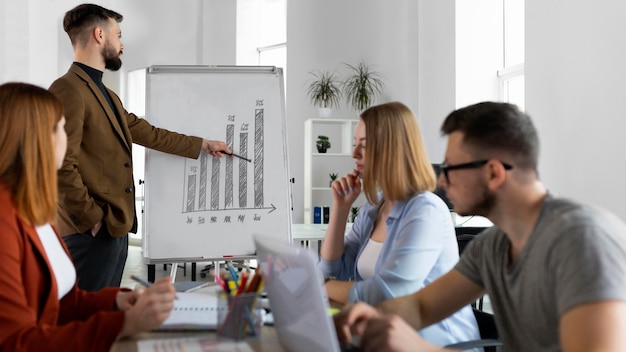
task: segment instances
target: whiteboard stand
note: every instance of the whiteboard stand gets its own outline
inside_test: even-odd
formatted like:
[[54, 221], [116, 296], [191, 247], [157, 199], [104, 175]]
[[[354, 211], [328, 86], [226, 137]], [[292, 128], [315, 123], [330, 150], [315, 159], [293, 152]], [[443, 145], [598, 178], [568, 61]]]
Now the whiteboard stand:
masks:
[[170, 281], [173, 285], [175, 282], [176, 276], [178, 265], [178, 264], [176, 261], [174, 264], [173, 262], [171, 266], [170, 277]]
[[[145, 103], [145, 116], [154, 126], [184, 134], [225, 141], [231, 150], [252, 160], [209, 157], [203, 152], [195, 159], [171, 155], [146, 148], [144, 190], [144, 213], [142, 246], [145, 264], [200, 262], [257, 259], [252, 235], [256, 233], [271, 237], [286, 243], [291, 243], [291, 223], [292, 207], [289, 180], [283, 76], [281, 68], [270, 66], [152, 66], [140, 70], [137, 93]], [[175, 280], [175, 265], [169, 276]]]
[[154, 259], [144, 258], [144, 262], [148, 267], [148, 282], [155, 282], [156, 278], [156, 273], [155, 266], [158, 264], [172, 264], [169, 275], [171, 283], [175, 283], [178, 265], [182, 263], [191, 262], [191, 281], [196, 281], [196, 272], [197, 262], [209, 262], [213, 263], [215, 272], [220, 272], [221, 262], [227, 262], [256, 260], [258, 259], [256, 255], [241, 255], [224, 258], [225, 257], [217, 258], [203, 258], [205, 257], [189, 258], [165, 259]]

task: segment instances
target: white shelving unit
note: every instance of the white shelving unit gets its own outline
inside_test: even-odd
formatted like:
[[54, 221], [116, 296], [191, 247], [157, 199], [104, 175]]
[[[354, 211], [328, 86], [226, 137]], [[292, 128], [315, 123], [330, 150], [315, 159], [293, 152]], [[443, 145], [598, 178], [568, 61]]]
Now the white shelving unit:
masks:
[[[353, 135], [358, 119], [309, 119], [305, 121], [304, 157], [304, 224], [313, 224], [313, 207], [318, 206], [332, 206], [332, 198], [329, 173], [336, 173], [340, 176], [347, 174], [356, 166], [352, 155]], [[332, 146], [325, 153], [318, 153], [315, 145], [318, 135], [324, 135], [329, 137]], [[362, 206], [365, 202], [365, 198], [362, 194], [353, 206]]]

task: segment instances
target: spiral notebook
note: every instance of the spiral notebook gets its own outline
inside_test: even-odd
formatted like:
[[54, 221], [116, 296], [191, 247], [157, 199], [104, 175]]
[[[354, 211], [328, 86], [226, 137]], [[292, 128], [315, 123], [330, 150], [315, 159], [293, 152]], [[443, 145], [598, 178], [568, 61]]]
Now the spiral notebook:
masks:
[[216, 330], [218, 326], [218, 312], [219, 308], [218, 301], [218, 296], [216, 293], [184, 292], [177, 292], [178, 299], [174, 300], [174, 306], [169, 317], [156, 331], [173, 331], [196, 330]]

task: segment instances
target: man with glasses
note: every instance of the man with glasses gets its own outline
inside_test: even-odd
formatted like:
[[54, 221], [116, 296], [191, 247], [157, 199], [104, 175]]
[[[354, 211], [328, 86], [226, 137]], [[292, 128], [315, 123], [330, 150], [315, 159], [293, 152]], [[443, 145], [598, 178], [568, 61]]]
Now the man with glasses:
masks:
[[485, 294], [489, 295], [498, 329], [506, 351], [626, 351], [626, 225], [614, 215], [598, 208], [581, 204], [551, 195], [539, 179], [537, 169], [539, 145], [536, 131], [529, 117], [512, 104], [484, 102], [453, 111], [446, 119], [441, 130], [448, 138], [445, 160], [438, 182], [460, 215], [482, 215], [495, 224], [470, 243], [456, 267], [444, 276], [414, 294], [383, 302], [375, 308], [361, 303], [347, 307], [334, 318], [340, 341], [350, 341], [351, 334], [362, 335], [362, 346], [369, 350], [420, 351], [442, 350], [425, 342], [415, 331], [438, 321]]

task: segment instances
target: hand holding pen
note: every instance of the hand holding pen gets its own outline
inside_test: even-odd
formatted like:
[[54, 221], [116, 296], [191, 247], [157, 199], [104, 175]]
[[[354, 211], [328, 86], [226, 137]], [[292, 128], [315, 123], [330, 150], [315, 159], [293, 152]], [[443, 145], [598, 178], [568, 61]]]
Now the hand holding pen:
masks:
[[139, 332], [148, 331], [157, 328], [166, 320], [174, 306], [175, 291], [173, 285], [169, 282], [169, 278], [160, 279], [154, 284], [144, 281], [135, 277], [133, 280], [142, 282], [150, 286], [139, 294], [136, 303], [124, 311], [125, 316], [121, 332], [119, 337], [129, 336]]
[[244, 160], [248, 162], [251, 162], [252, 160], [242, 156], [234, 153], [232, 152], [227, 152], [223, 150], [219, 151], [224, 154], [228, 155], [232, 157], [236, 157], [240, 159]]

